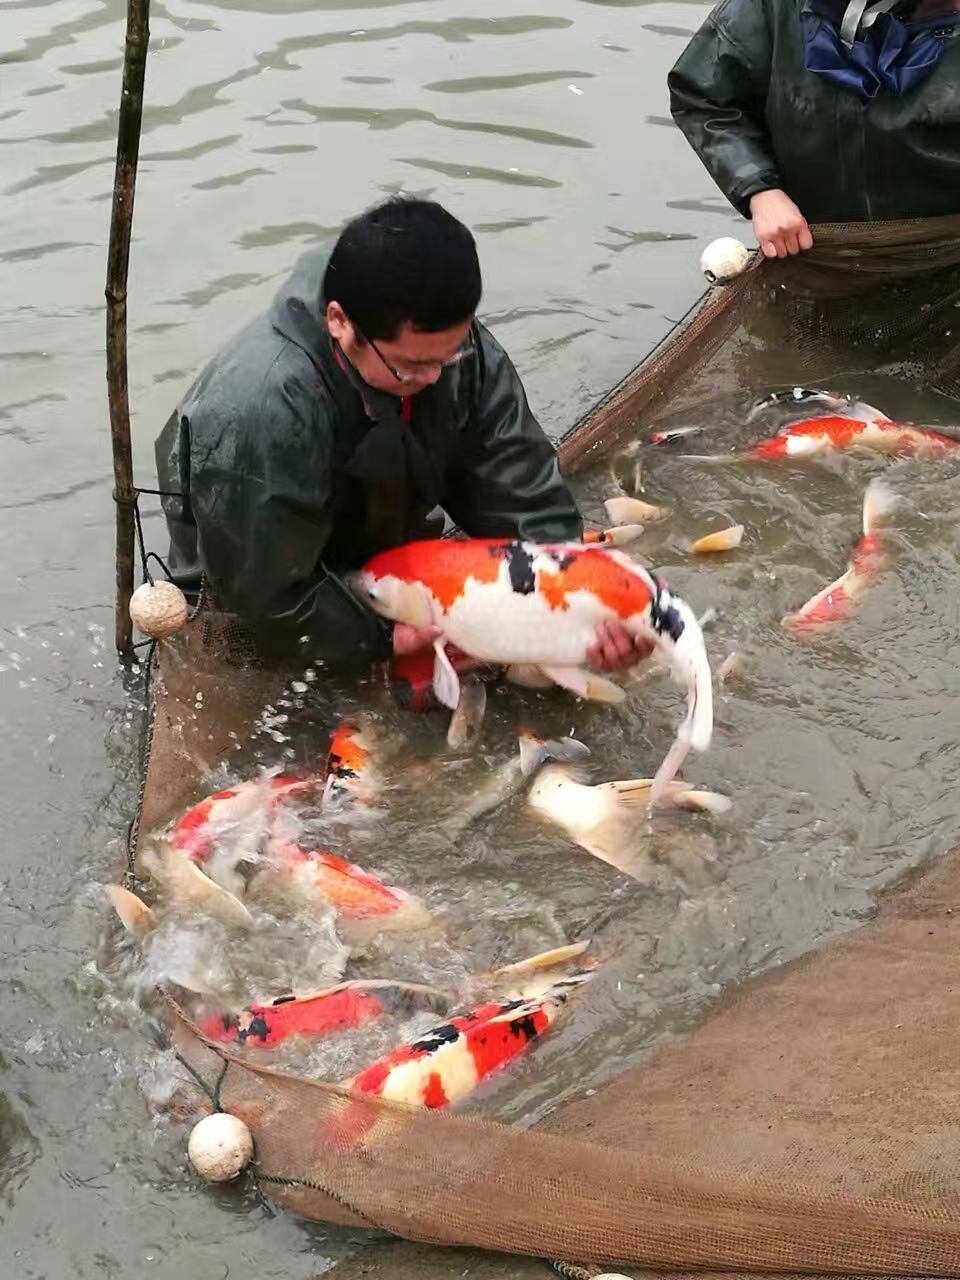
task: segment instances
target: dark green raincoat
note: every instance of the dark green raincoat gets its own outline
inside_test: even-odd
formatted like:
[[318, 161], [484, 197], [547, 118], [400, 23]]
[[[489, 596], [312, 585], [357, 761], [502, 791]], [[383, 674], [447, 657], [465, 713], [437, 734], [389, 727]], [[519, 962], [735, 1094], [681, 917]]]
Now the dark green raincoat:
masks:
[[744, 216], [749, 216], [749, 197], [764, 189], [783, 188], [810, 222], [880, 220], [960, 213], [960, 38], [951, 38], [932, 76], [902, 96], [883, 91], [869, 103], [804, 68], [800, 15], [803, 0], [721, 0], [687, 47], [669, 76], [672, 115], [723, 193]]
[[293, 651], [304, 636], [304, 652], [338, 665], [368, 662], [389, 652], [391, 630], [354, 597], [341, 575], [362, 565], [372, 553], [413, 538], [439, 535], [443, 519], [429, 516], [439, 507], [471, 536], [521, 536], [542, 541], [579, 538], [583, 528], [575, 502], [560, 475], [555, 451], [530, 411], [519, 377], [506, 354], [481, 324], [473, 324], [474, 352], [408, 401], [368, 388], [333, 346], [325, 321], [321, 290], [329, 249], [307, 252], [269, 310], [242, 330], [204, 371], [165, 426], [155, 446], [161, 488], [183, 496], [163, 499], [171, 538], [170, 567], [178, 583], [196, 589], [203, 574], [218, 605], [243, 617], [270, 650]]

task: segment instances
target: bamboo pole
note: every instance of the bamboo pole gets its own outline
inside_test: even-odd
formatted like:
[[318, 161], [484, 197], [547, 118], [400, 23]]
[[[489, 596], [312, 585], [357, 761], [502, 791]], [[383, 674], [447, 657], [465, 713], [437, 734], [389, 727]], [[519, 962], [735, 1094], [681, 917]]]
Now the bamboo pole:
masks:
[[121, 100], [119, 111], [117, 152], [107, 266], [106, 366], [116, 502], [116, 646], [122, 656], [132, 654], [132, 625], [129, 614], [129, 602], [133, 590], [135, 545], [134, 500], [127, 364], [127, 280], [142, 113], [143, 91], [149, 33], [149, 0], [128, 0]]

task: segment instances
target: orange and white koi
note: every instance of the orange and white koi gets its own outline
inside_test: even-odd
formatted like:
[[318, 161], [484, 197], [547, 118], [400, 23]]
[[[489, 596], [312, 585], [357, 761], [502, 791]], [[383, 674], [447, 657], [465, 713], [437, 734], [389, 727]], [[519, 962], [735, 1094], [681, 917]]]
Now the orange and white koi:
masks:
[[489, 1001], [430, 1030], [413, 1043], [396, 1049], [343, 1083], [343, 1087], [357, 1093], [363, 1093], [426, 1108], [442, 1108], [464, 1097], [486, 1078], [505, 1067], [545, 1033], [558, 1020], [571, 991], [594, 975], [587, 969], [556, 981], [545, 991], [535, 997]]
[[208, 1016], [200, 1024], [201, 1031], [211, 1040], [270, 1048], [294, 1036], [322, 1036], [357, 1028], [385, 1016], [408, 1017], [419, 1010], [443, 1012], [450, 1002], [449, 995], [432, 987], [389, 980], [355, 980], [342, 983], [323, 991], [304, 997], [283, 996], [265, 1003], [254, 1003], [239, 1012], [224, 1012]]
[[959, 441], [932, 430], [894, 422], [883, 417], [868, 421], [842, 416], [827, 416], [791, 424], [773, 437], [747, 449], [744, 456], [755, 460], [808, 459], [821, 456], [830, 451], [842, 451], [857, 447], [888, 455], [913, 456], [924, 459], [941, 457], [960, 445]]
[[846, 572], [815, 595], [796, 612], [784, 617], [781, 625], [792, 630], [800, 630], [840, 620], [848, 615], [853, 604], [863, 593], [875, 575], [885, 564], [882, 523], [895, 507], [897, 498], [881, 480], [875, 480], [867, 487], [863, 505], [862, 534]]
[[618, 551], [575, 543], [544, 545], [522, 541], [441, 539], [404, 545], [374, 556], [357, 577], [357, 590], [380, 615], [420, 627], [436, 625], [442, 633], [435, 643], [434, 690], [439, 700], [454, 710], [459, 700], [459, 680], [444, 651], [448, 642], [476, 658], [501, 665], [534, 664], [556, 683], [585, 698], [622, 702], [624, 689], [583, 669], [599, 623], [610, 618], [619, 621], [632, 636], [644, 636], [663, 656], [676, 677], [687, 685], [689, 708], [669, 763], [675, 773], [689, 745], [700, 751], [708, 748], [712, 732], [712, 680], [701, 631], [691, 607], [670, 592], [665, 583]]
[[960, 445], [960, 441], [937, 431], [894, 421], [873, 406], [834, 393], [795, 387], [786, 392], [773, 394], [756, 405], [750, 416], [771, 405], [821, 403], [837, 412], [822, 414], [785, 426], [774, 436], [746, 450], [745, 457], [765, 460], [814, 458], [828, 452], [862, 448], [887, 455], [915, 456], [921, 458], [941, 457]]
[[320, 780], [313, 776], [299, 777], [284, 774], [264, 775], [215, 792], [187, 810], [171, 828], [167, 840], [171, 849], [188, 857], [195, 863], [203, 863], [212, 855], [222, 840], [253, 820], [265, 824], [272, 811], [288, 795], [317, 786]]
[[262, 860], [258, 863], [250, 882], [250, 896], [285, 896], [299, 903], [329, 904], [336, 911], [341, 925], [373, 924], [378, 931], [422, 928], [430, 923], [430, 915], [423, 903], [405, 890], [387, 885], [378, 877], [344, 858], [330, 852], [306, 849], [289, 839], [274, 834], [266, 843]]
[[373, 744], [368, 734], [357, 724], [343, 723], [336, 728], [331, 738], [323, 770], [324, 786], [324, 801], [350, 798], [366, 802], [372, 798], [374, 783], [372, 772]]

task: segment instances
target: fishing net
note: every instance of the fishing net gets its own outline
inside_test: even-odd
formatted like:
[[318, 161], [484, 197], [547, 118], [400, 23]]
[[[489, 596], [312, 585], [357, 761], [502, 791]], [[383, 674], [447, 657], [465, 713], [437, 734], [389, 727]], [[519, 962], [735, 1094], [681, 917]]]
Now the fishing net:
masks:
[[[583, 1264], [587, 1275], [610, 1268], [741, 1275], [960, 1276], [960, 906], [960, 849], [930, 864], [883, 901], [873, 920], [813, 954], [727, 993], [699, 1025], [589, 1096], [563, 1105], [530, 1130], [455, 1114], [414, 1110], [259, 1066], [205, 1041], [186, 1015], [168, 1000], [170, 1035], [202, 1091], [203, 1103], [241, 1115], [255, 1135], [258, 1185], [269, 1198], [304, 1217], [435, 1245], [464, 1246]], [[777, 383], [817, 382], [847, 368], [888, 370], [960, 399], [960, 356], [951, 332], [960, 300], [960, 218], [818, 230], [816, 250], [799, 262], [757, 265], [726, 289], [717, 290], [567, 438], [561, 449], [568, 470], [583, 468], [647, 428], [721, 392], [750, 396]], [[227, 616], [205, 609], [158, 652], [149, 754], [138, 830], [160, 827], [208, 789], [203, 778], [245, 736], [284, 683], [284, 673], [259, 658], [248, 636]], [[404, 1265], [423, 1276], [462, 1274], [423, 1252], [405, 1245]], [[472, 1278], [528, 1274], [472, 1257]], [[389, 1260], [377, 1274], [397, 1274]]]

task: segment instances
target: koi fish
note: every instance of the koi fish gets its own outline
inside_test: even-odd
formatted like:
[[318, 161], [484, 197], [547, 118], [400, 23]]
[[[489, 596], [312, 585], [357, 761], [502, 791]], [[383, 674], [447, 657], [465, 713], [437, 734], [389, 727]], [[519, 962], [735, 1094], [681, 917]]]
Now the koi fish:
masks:
[[[436, 625], [442, 633], [435, 642], [434, 691], [439, 701], [455, 710], [460, 696], [459, 679], [444, 651], [447, 641], [479, 659], [501, 665], [535, 664], [554, 682], [584, 698], [622, 702], [624, 689], [582, 668], [600, 620], [618, 619], [630, 634], [647, 638], [665, 657], [673, 673], [688, 686], [688, 710], [668, 765], [675, 772], [690, 746], [699, 751], [708, 748], [712, 732], [712, 682], [703, 637], [692, 610], [659, 579], [618, 551], [575, 543], [551, 545], [501, 540], [432, 540], [403, 545], [373, 557], [357, 577], [357, 590], [380, 615], [420, 627]], [[658, 786], [670, 779], [658, 773]]]
[[835, 622], [847, 616], [855, 600], [860, 597], [885, 562], [882, 522], [896, 506], [897, 498], [881, 480], [873, 480], [867, 488], [863, 505], [862, 534], [846, 572], [805, 603], [797, 612], [784, 617], [781, 624], [788, 629], [799, 630], [821, 624]]
[[323, 991], [304, 997], [282, 996], [266, 1003], [251, 1004], [239, 1012], [226, 1012], [208, 1016], [200, 1025], [201, 1032], [211, 1040], [270, 1048], [293, 1036], [321, 1036], [356, 1028], [386, 1015], [407, 1017], [419, 1010], [443, 1012], [451, 1000], [447, 994], [431, 987], [388, 980], [356, 980], [342, 983]]
[[372, 742], [358, 725], [351, 723], [342, 723], [333, 733], [324, 764], [324, 801], [346, 799], [368, 801], [371, 797], [373, 780], [371, 774]]
[[889, 456], [913, 456], [924, 459], [941, 457], [959, 446], [960, 442], [933, 430], [897, 423], [883, 417], [867, 421], [844, 416], [826, 416], [791, 424], [773, 437], [747, 449], [743, 456], [754, 460], [808, 459], [821, 456], [831, 450], [838, 451], [861, 447]]
[[793, 387], [786, 393], [775, 393], [756, 406], [753, 412], [772, 404], [805, 404], [817, 401], [840, 412], [823, 414], [787, 425], [771, 438], [747, 449], [744, 456], [752, 459], [771, 460], [786, 458], [809, 459], [833, 450], [840, 451], [860, 447], [890, 456], [941, 457], [960, 445], [960, 441], [934, 430], [896, 422], [871, 405], [832, 393]]
[[[584, 784], [562, 766], [549, 765], [540, 771], [528, 794], [528, 802], [533, 808], [564, 828], [573, 839], [591, 854], [632, 878], [647, 879], [648, 856], [636, 847], [636, 815], [640, 807], [650, 807], [654, 779], [636, 779], [593, 785]], [[729, 798], [712, 792], [699, 790], [682, 781], [674, 780], [664, 790], [663, 801], [675, 807], [719, 814], [729, 811], [732, 803]]]
[[256, 867], [249, 888], [250, 895], [283, 896], [300, 903], [328, 904], [334, 908], [342, 925], [353, 926], [367, 924], [375, 926], [378, 931], [421, 928], [430, 923], [430, 915], [422, 902], [405, 890], [387, 885], [375, 875], [333, 853], [306, 849], [289, 839], [274, 834], [267, 840], [262, 861]]
[[344, 1089], [428, 1108], [441, 1108], [466, 1096], [483, 1080], [507, 1065], [549, 1029], [560, 1015], [571, 991], [594, 976], [588, 969], [558, 980], [539, 996], [486, 1002], [436, 1027], [411, 1044], [397, 1048], [343, 1083]]
[[319, 780], [314, 776], [298, 777], [283, 774], [265, 775], [213, 793], [187, 810], [171, 829], [167, 839], [172, 849], [187, 856], [196, 863], [201, 863], [211, 855], [223, 838], [251, 819], [261, 819], [287, 795], [316, 786]]
[[604, 529], [595, 529], [585, 530], [583, 537], [583, 542], [590, 545], [625, 546], [638, 540], [643, 535], [644, 529], [643, 525], [634, 523], [614, 526]]

